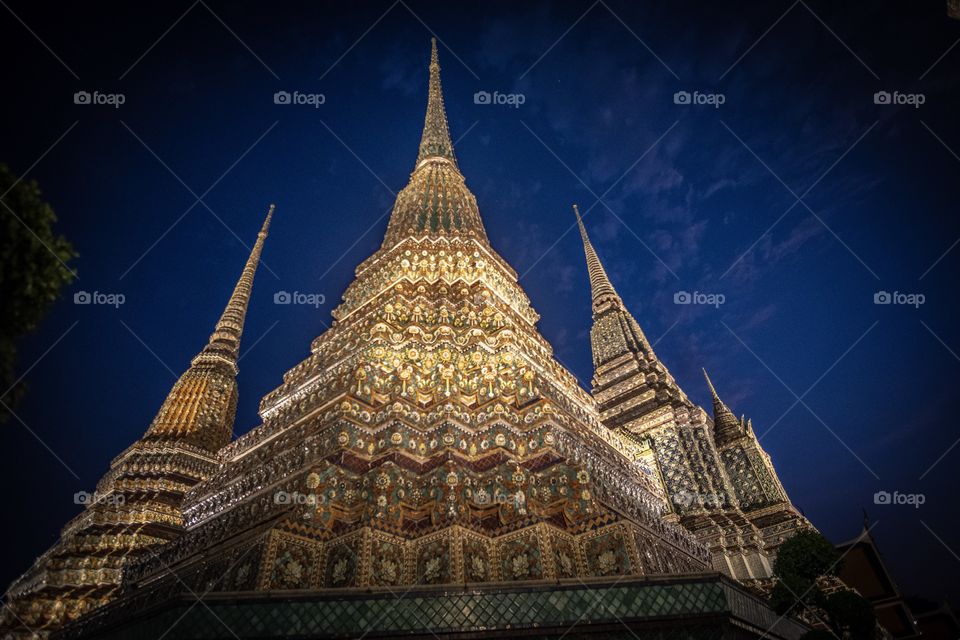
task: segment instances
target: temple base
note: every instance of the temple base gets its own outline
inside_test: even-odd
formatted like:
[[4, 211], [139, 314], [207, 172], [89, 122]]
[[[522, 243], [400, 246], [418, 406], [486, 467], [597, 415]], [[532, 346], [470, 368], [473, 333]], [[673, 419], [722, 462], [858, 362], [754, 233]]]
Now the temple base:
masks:
[[169, 639], [362, 638], [372, 639], [392, 637], [460, 639], [475, 638], [626, 638], [666, 640], [676, 638], [765, 638], [797, 640], [808, 628], [776, 614], [766, 604], [726, 577], [715, 574], [641, 578], [597, 579], [465, 585], [390, 590], [386, 588], [207, 594], [201, 602], [189, 592], [137, 611], [123, 606], [123, 600], [94, 612], [52, 636], [57, 639], [165, 638]]

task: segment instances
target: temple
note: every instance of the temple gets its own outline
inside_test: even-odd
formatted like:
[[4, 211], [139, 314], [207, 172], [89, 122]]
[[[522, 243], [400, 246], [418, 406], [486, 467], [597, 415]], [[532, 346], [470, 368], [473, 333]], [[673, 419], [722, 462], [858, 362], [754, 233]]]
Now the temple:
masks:
[[555, 359], [516, 273], [491, 246], [477, 205], [454, 154], [442, 94], [437, 43], [432, 43], [425, 124], [409, 183], [397, 196], [381, 247], [358, 266], [327, 331], [312, 340], [308, 353], [259, 404], [260, 424], [232, 442], [238, 347], [256, 266], [270, 222], [269, 213], [240, 281], [209, 342], [174, 387], [146, 435], [115, 460], [90, 507], [64, 529], [61, 541], [10, 589], [1, 628], [12, 637], [101, 638], [430, 637], [564, 637], [575, 627], [572, 637], [799, 638], [807, 627], [771, 611], [761, 599], [778, 545], [798, 529], [812, 526], [793, 507], [748, 420], [737, 419], [707, 380], [713, 399], [712, 416], [687, 399], [611, 283], [578, 213], [592, 296], [594, 377], [590, 393]]
[[745, 582], [770, 579], [776, 547], [798, 529], [811, 526], [790, 502], [769, 458], [754, 435], [751, 421], [736, 417], [721, 399], [704, 369], [704, 375], [713, 400], [712, 417], [690, 401], [653, 350], [640, 326], [628, 310], [612, 284], [590, 240], [576, 205], [574, 211], [583, 243], [592, 295], [593, 326], [590, 333], [594, 367], [592, 392], [600, 419], [607, 428], [628, 438], [649, 451], [650, 465], [656, 469], [667, 497], [668, 520], [678, 521], [710, 551], [712, 568]]
[[237, 381], [239, 346], [254, 279], [274, 209], [272, 204], [257, 239], [224, 311], [207, 343], [174, 385], [144, 436], [115, 458], [92, 494], [76, 494], [86, 508], [63, 528], [59, 542], [34, 562], [32, 568], [9, 587], [0, 623], [0, 631], [27, 637], [47, 632], [115, 598], [120, 587], [123, 568], [133, 559], [144, 555], [184, 534], [183, 498], [190, 489], [213, 475], [218, 467], [217, 452], [231, 441], [238, 397]]

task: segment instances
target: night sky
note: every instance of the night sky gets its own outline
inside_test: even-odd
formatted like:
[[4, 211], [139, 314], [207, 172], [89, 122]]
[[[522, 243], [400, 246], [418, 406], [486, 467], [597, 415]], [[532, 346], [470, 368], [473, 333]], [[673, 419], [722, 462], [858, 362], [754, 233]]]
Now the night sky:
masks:
[[[207, 340], [243, 265], [270, 202], [278, 205], [251, 302], [242, 348], [237, 433], [256, 427], [258, 401], [306, 356], [360, 262], [380, 246], [391, 204], [412, 170], [423, 122], [430, 34], [438, 37], [447, 112], [460, 166], [476, 196], [492, 245], [518, 271], [558, 358], [590, 388], [590, 287], [570, 205], [577, 202], [612, 280], [672, 373], [694, 401], [710, 406], [700, 369], [705, 366], [732, 410], [749, 415], [793, 502], [835, 543], [858, 535], [866, 508], [888, 565], [906, 593], [960, 602], [956, 484], [960, 355], [957, 290], [960, 179], [960, 21], [947, 18], [944, 2], [715, 2], [475, 3], [169, 3], [153, 8], [117, 2], [51, 4], [6, 0], [0, 11], [4, 82], [0, 161], [39, 183], [60, 218], [58, 229], [76, 245], [78, 279], [21, 349], [21, 369], [30, 388], [16, 420], [1, 428], [5, 552], [0, 563], [0, 582], [5, 586], [56, 540], [60, 526], [80, 510], [73, 493], [93, 488], [112, 458], [143, 434], [176, 378]], [[279, 291], [324, 295], [322, 306], [273, 304]], [[878, 491], [924, 495], [921, 506], [873, 504]], [[123, 306], [73, 304], [81, 291], [124, 295]], [[273, 103], [277, 91], [323, 94], [323, 105]], [[923, 295], [923, 305], [873, 303], [879, 291]], [[675, 304], [680, 292], [723, 295], [722, 305]], [[123, 95], [124, 104], [74, 104], [79, 92]], [[492, 94], [524, 104], [476, 104], [480, 91]], [[880, 90], [902, 104], [876, 104]]]

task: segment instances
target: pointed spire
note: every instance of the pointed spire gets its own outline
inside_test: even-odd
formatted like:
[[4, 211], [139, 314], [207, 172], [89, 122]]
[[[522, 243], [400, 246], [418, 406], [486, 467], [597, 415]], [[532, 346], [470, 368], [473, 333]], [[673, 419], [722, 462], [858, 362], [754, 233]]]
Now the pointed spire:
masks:
[[489, 242], [481, 220], [475, 197], [467, 187], [457, 164], [449, 132], [442, 92], [436, 39], [433, 38], [429, 71], [429, 91], [424, 126], [416, 165], [407, 186], [398, 193], [385, 236], [383, 246], [388, 249], [411, 237], [441, 237], [474, 238], [489, 247]]
[[194, 360], [194, 364], [199, 360], [209, 357], [224, 359], [235, 366], [239, 353], [239, 346], [254, 279], [265, 241], [276, 205], [271, 204], [261, 229], [239, 279], [227, 304], [206, 346]]
[[576, 217], [584, 247], [594, 306], [595, 311], [599, 303], [606, 302], [610, 298], [622, 303], [603, 267], [590, 241], [582, 220], [577, 204], [573, 204], [573, 209]]
[[[592, 309], [595, 329], [590, 332], [596, 367], [600, 362], [600, 353], [606, 353], [608, 357], [614, 356], [609, 347], [602, 347], [603, 343], [619, 345], [617, 350], [621, 351], [625, 350], [637, 353], [642, 352], [653, 357], [653, 350], [642, 329], [626, 308], [622, 300], [614, 288], [588, 236], [577, 205], [573, 204], [573, 209], [576, 217], [584, 247], [592, 295]], [[600, 317], [613, 311], [618, 318], [617, 322], [604, 324], [608, 328], [598, 334], [596, 330], [601, 323]], [[600, 334], [614, 332], [616, 336]]]
[[191, 362], [191, 366], [177, 380], [147, 431], [145, 439], [173, 440], [181, 444], [189, 444], [214, 452], [230, 442], [237, 404], [237, 365], [240, 341], [255, 275], [274, 210], [271, 205], [245, 266], [224, 311], [206, 345]]
[[725, 403], [721, 400], [709, 376], [705, 369], [702, 369], [706, 382], [711, 393], [713, 402], [714, 430], [715, 440], [718, 444], [726, 442], [743, 434], [743, 428], [744, 422], [743, 418], [738, 420], [735, 415]]
[[436, 38], [431, 38], [431, 56], [429, 68], [429, 82], [427, 107], [424, 126], [416, 165], [418, 169], [424, 161], [434, 158], [443, 158], [450, 161], [456, 166], [456, 161], [450, 136], [445, 112], [440, 75], [440, 68]]

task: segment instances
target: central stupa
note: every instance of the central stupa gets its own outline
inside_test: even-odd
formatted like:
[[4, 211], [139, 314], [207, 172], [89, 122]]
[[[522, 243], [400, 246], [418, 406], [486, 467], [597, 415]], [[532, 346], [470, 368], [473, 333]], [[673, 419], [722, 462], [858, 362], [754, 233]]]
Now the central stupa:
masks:
[[183, 534], [127, 561], [118, 598], [68, 626], [58, 638], [173, 638], [358, 637], [511, 635], [520, 628], [541, 636], [566, 636], [571, 626], [631, 633], [646, 627], [657, 639], [683, 625], [685, 637], [715, 637], [730, 625], [779, 637], [796, 637], [802, 629], [777, 617], [733, 581], [713, 572], [711, 550], [680, 521], [667, 494], [656, 448], [647, 440], [603, 424], [595, 400], [553, 356], [552, 348], [536, 329], [538, 317], [512, 268], [491, 248], [477, 205], [455, 158], [444, 107], [435, 40], [429, 65], [429, 94], [422, 138], [409, 184], [398, 194], [381, 248], [359, 265], [328, 330], [313, 340], [308, 357], [285, 374], [281, 385], [261, 400], [261, 424], [217, 452], [217, 470], [187, 492], [182, 504]]
[[223, 469], [189, 493], [183, 506], [188, 533], [159, 551], [161, 562], [148, 558], [127, 571], [132, 582], [145, 582], [186, 561], [210, 579], [228, 580], [234, 589], [297, 589], [419, 585], [701, 571], [708, 567], [708, 554], [683, 527], [661, 520], [668, 501], [641, 447], [601, 425], [591, 397], [553, 356], [551, 347], [535, 328], [538, 318], [511, 267], [490, 247], [478, 208], [455, 159], [443, 103], [436, 43], [432, 46], [428, 105], [419, 153], [408, 185], [398, 194], [382, 248], [360, 265], [334, 316], [334, 325], [313, 341], [309, 357], [284, 374], [284, 383], [260, 402], [263, 424], [219, 451]]

